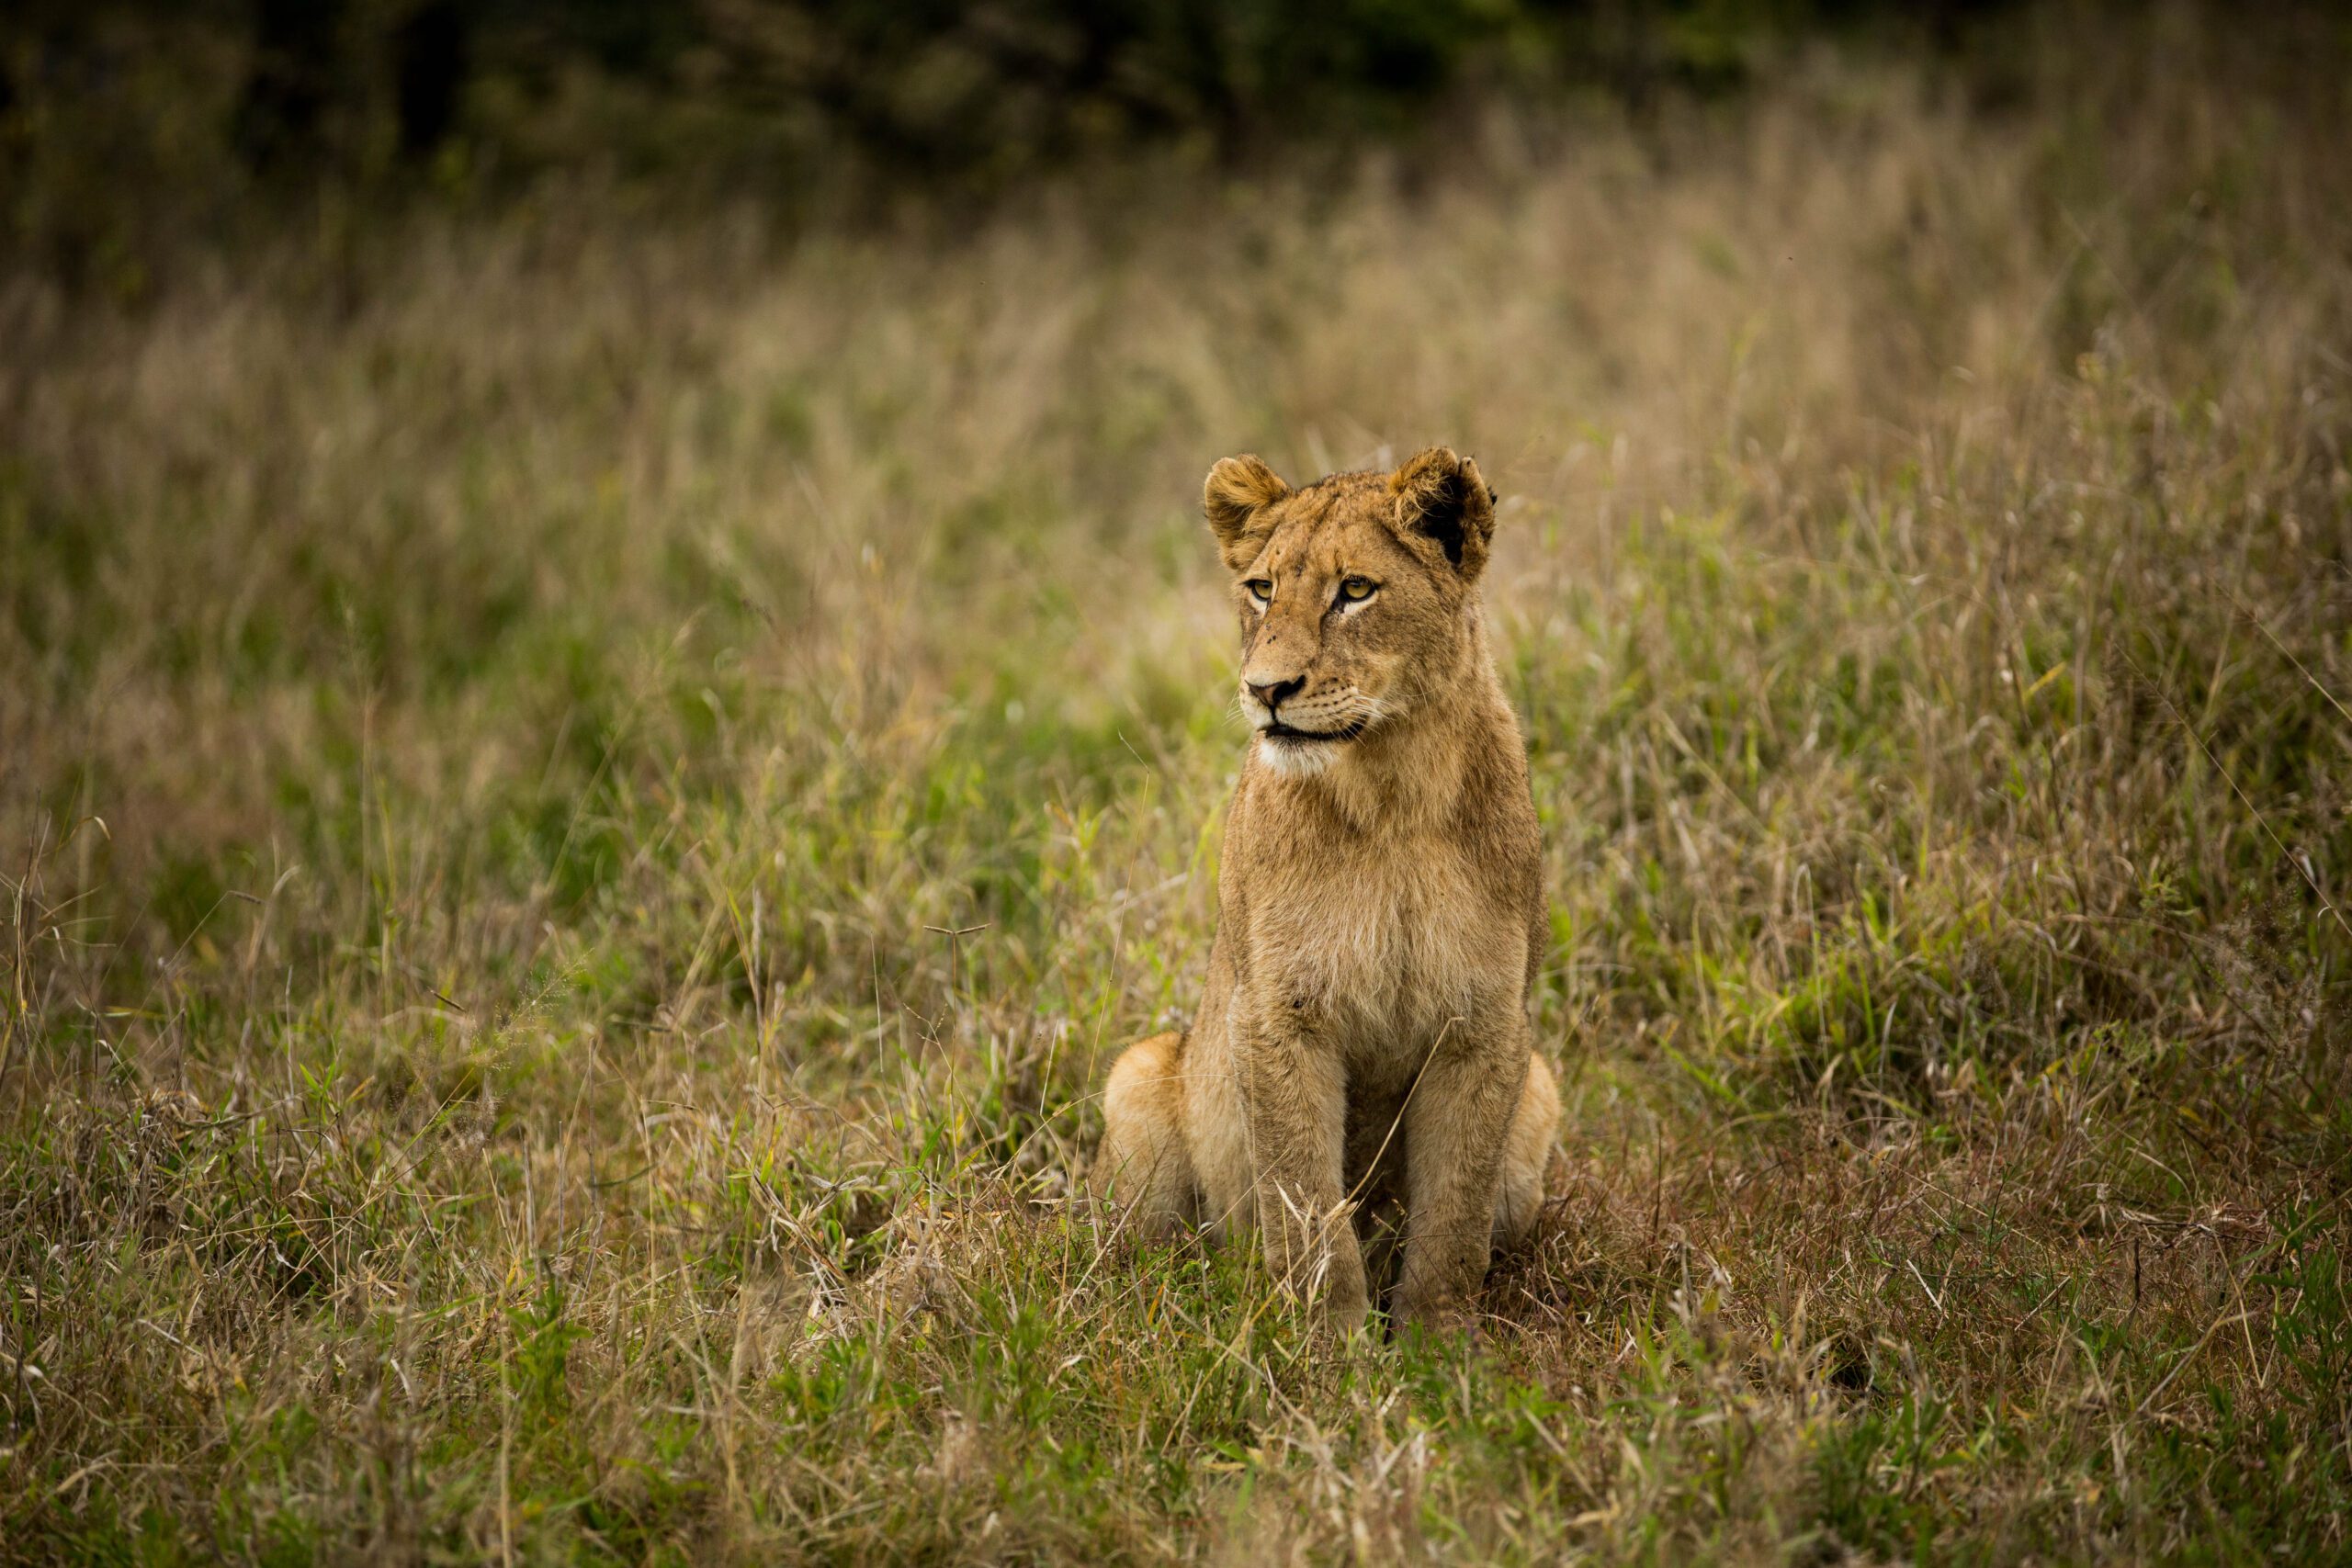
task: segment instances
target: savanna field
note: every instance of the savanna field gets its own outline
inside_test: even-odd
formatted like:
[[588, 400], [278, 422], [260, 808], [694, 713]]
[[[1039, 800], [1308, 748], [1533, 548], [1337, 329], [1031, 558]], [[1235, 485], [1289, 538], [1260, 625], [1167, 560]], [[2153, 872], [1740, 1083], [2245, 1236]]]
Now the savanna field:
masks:
[[[1805, 51], [1757, 90], [1658, 116], [1590, 101], [1473, 113], [1440, 145], [1218, 173], [1173, 154], [1080, 170], [987, 207], [787, 225], [725, 201], [686, 214], [557, 186], [493, 214], [422, 206], [327, 242], [317, 224], [108, 293], [21, 272], [0, 286], [0, 1549], [7, 1562], [2296, 1562], [2352, 1555], [2352, 203], [2346, 33], [2288, 50], [2188, 10], [2028, 62], [1993, 98], [1867, 51]], [[1213, 926], [1220, 811], [1242, 758], [1232, 615], [1197, 498], [1215, 458], [1256, 450], [1295, 481], [1440, 443], [1474, 454], [1503, 499], [1486, 596], [1545, 829], [1552, 914], [1535, 1038], [1562, 1081], [1564, 1175], [1531, 1250], [1494, 1268], [1474, 1340], [1317, 1342], [1245, 1253], [1133, 1247], [1090, 1213], [1082, 1184], [1111, 1055], [1196, 1005]]]

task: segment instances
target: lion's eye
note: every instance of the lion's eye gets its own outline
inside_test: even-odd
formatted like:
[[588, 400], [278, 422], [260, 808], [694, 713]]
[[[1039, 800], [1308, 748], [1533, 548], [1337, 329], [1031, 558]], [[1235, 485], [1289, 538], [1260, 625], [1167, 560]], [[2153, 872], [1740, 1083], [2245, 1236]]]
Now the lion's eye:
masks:
[[1340, 592], [1342, 602], [1351, 603], [1360, 602], [1370, 597], [1377, 586], [1367, 579], [1358, 576], [1351, 576], [1343, 580], [1340, 586]]
[[1261, 607], [1269, 603], [1273, 591], [1273, 584], [1270, 580], [1260, 579], [1245, 581], [1244, 588]]

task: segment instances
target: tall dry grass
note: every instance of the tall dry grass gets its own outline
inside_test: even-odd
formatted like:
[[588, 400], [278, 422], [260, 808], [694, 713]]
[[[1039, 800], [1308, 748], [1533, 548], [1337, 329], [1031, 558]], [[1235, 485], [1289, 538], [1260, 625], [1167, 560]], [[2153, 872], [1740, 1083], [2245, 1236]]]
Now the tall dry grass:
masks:
[[[494, 223], [406, 219], [326, 266], [304, 244], [202, 263], [134, 314], [17, 281], [0, 301], [0, 800], [7, 862], [0, 1062], [0, 1553], [23, 1560], [540, 1557], [1306, 1560], [2340, 1554], [2352, 1492], [2344, 885], [2352, 869], [2352, 234], [2339, 152], [2341, 37], [2263, 41], [2222, 16], [2182, 10], [2100, 39], [2059, 28], [1996, 107], [1911, 70], [1822, 57], [1751, 100], [1647, 125], [1500, 113], [1450, 152], [1367, 164], [1345, 182], [1098, 173], [977, 227], [780, 236], [744, 213], [659, 224], [559, 193]], [[1554, 874], [1538, 1036], [1564, 1070], [1571, 1179], [1535, 1252], [1498, 1268], [1481, 1342], [1319, 1350], [1283, 1319], [1246, 1258], [1113, 1247], [1072, 1197], [1106, 1054], [1193, 1003], [1213, 919], [1216, 814], [1236, 764], [1227, 625], [1192, 498], [1214, 457], [1255, 448], [1297, 478], [1442, 441], [1474, 451], [1506, 497], [1488, 596], [1529, 741]]]

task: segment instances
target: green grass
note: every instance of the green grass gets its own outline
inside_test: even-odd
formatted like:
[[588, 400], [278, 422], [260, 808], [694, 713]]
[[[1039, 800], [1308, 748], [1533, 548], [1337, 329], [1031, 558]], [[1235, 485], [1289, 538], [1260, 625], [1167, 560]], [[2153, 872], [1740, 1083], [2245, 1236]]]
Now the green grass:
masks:
[[[381, 245], [322, 271], [297, 240], [179, 277], [135, 311], [11, 281], [0, 399], [0, 1556], [18, 1561], [1840, 1561], [2332, 1560], [2350, 1553], [2352, 933], [2352, 242], [2328, 62], [2267, 60], [2218, 20], [2178, 13], [1976, 115], [1887, 68], [1826, 64], [1668, 132], [1528, 121], [1420, 189], [1170, 183], [1142, 207], [1080, 185], [965, 233], [775, 236], [739, 213], [653, 232], [549, 198], [494, 220], [385, 220]], [[1537, 989], [1538, 1039], [1562, 1071], [1568, 1177], [1532, 1252], [1497, 1265], [1476, 1340], [1319, 1346], [1286, 1318], [1250, 1258], [1118, 1244], [1077, 1197], [1109, 1055], [1194, 1005], [1213, 922], [1218, 816], [1241, 750], [1228, 716], [1231, 631], [1193, 499], [1210, 460], [1254, 447], [1296, 478], [1442, 439], [1476, 453], [1506, 497], [1488, 592], [1548, 840], [1554, 939]]]

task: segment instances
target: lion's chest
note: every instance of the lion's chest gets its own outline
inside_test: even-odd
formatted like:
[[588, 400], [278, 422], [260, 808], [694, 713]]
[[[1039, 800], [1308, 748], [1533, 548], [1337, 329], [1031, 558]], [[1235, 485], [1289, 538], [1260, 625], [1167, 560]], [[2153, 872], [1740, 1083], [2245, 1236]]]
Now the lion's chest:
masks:
[[1441, 841], [1411, 844], [1285, 876], [1272, 898], [1251, 911], [1251, 966], [1261, 972], [1260, 998], [1313, 1010], [1351, 1058], [1369, 1066], [1392, 1054], [1419, 1055], [1451, 1020], [1506, 996], [1514, 1006], [1524, 961], [1525, 928], [1503, 910], [1458, 851]]

